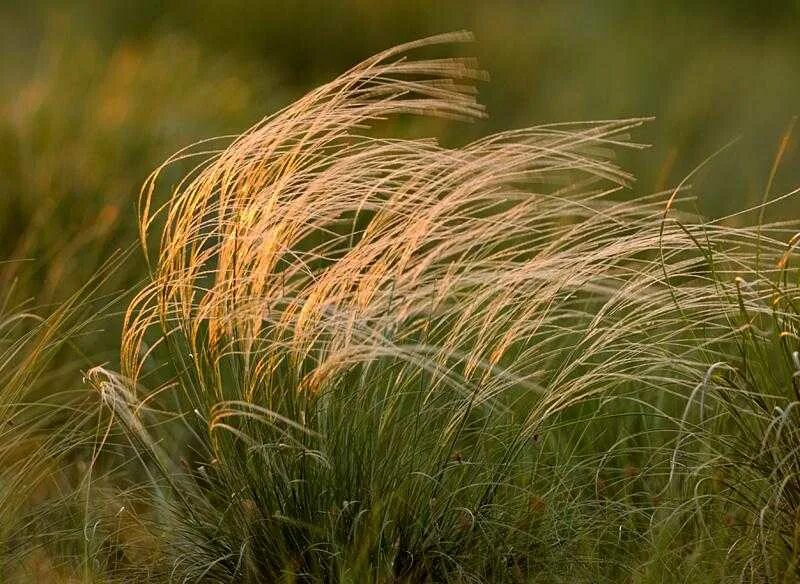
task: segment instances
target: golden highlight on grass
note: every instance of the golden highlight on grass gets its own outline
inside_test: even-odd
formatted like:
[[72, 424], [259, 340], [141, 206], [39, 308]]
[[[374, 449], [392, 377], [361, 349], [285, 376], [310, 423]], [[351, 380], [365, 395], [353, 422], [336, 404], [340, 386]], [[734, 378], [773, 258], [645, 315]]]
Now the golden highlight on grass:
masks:
[[[709, 226], [688, 228], [660, 221], [666, 195], [622, 203], [611, 197], [632, 179], [611, 160], [612, 148], [633, 146], [626, 134], [643, 120], [548, 125], [496, 134], [459, 148], [443, 148], [434, 141], [376, 138], [367, 133], [371, 123], [400, 113], [471, 119], [484, 116], [471, 82], [486, 77], [470, 58], [408, 60], [406, 52], [430, 45], [470, 39], [466, 33], [438, 36], [388, 50], [364, 62], [249, 130], [222, 152], [201, 163], [163, 206], [154, 201], [159, 168], [148, 181], [141, 197], [141, 244], [148, 250], [156, 226], [163, 226], [150, 285], [131, 303], [126, 320], [122, 359], [125, 374], [136, 381], [156, 344], [143, 342], [152, 328], [185, 338], [199, 372], [228, 354], [239, 354], [245, 362], [243, 401], [260, 403], [276, 370], [286, 367], [297, 375], [297, 391], [318, 392], [328, 378], [349, 367], [391, 353], [434, 372], [430, 386], [479, 384], [481, 402], [511, 387], [523, 386], [544, 396], [537, 418], [609, 387], [609, 380], [664, 356], [651, 354], [664, 348], [640, 342], [675, 316], [664, 295], [680, 295], [685, 310], [717, 310], [707, 285], [676, 291], [669, 281], [705, 268], [697, 239], [723, 244], [729, 232]], [[665, 277], [652, 252], [663, 250], [670, 273]], [[562, 340], [577, 332], [580, 337], [567, 357]], [[556, 348], [565, 353], [554, 371], [551, 366]], [[613, 329], [603, 325], [604, 317], [618, 313]], [[575, 376], [591, 362], [591, 372]]]
[[[614, 163], [614, 150], [640, 147], [628, 136], [644, 119], [545, 125], [494, 134], [459, 147], [443, 147], [434, 140], [378, 138], [372, 126], [394, 116], [421, 115], [474, 121], [485, 116], [474, 85], [487, 77], [470, 58], [412, 59], [409, 52], [471, 39], [465, 32], [418, 40], [380, 53], [252, 127], [222, 151], [210, 151], [210, 140], [178, 153], [150, 176], [140, 197], [140, 237], [152, 274], [126, 310], [119, 373], [98, 366], [87, 377], [113, 422], [127, 435], [137, 455], [154, 465], [176, 494], [167, 537], [174, 537], [170, 568], [191, 580], [231, 581], [303, 574], [311, 581], [344, 581], [369, 572], [377, 582], [388, 573], [397, 581], [472, 581], [493, 573], [516, 583], [541, 544], [540, 519], [552, 509], [538, 492], [540, 460], [532, 452], [543, 428], [591, 399], [627, 399], [655, 414], [665, 445], [648, 446], [655, 472], [648, 479], [648, 501], [658, 501], [695, 481], [689, 503], [701, 506], [708, 480], [702, 473], [736, 457], [729, 453], [731, 428], [746, 430], [777, 465], [773, 474], [747, 457], [752, 484], [725, 492], [752, 512], [766, 492], [760, 526], [751, 514], [754, 545], [772, 549], [775, 538], [791, 539], [796, 456], [789, 447], [766, 449], [770, 436], [795, 439], [786, 429], [794, 409], [779, 392], [760, 395], [747, 348], [775, 341], [789, 354], [796, 332], [795, 287], [786, 277], [797, 239], [786, 246], [792, 223], [733, 228], [679, 210], [688, 197], [683, 188], [634, 199], [625, 191], [634, 179]], [[165, 201], [158, 178], [169, 164], [202, 159]], [[203, 462], [181, 476], [171, 438], [180, 434]], [[683, 500], [652, 522], [667, 528], [686, 517]], [[722, 428], [711, 455], [705, 424], [711, 420]], [[624, 481], [640, 480], [636, 466], [625, 464]], [[598, 466], [592, 492], [607, 492]], [[602, 456], [612, 457], [630, 436], [622, 436]], [[165, 430], [174, 419], [185, 425], [178, 433]], [[758, 258], [774, 258], [778, 265], [765, 268]], [[99, 439], [93, 465], [111, 430]], [[705, 538], [703, 509], [697, 533]], [[773, 401], [781, 419], [768, 413]]]

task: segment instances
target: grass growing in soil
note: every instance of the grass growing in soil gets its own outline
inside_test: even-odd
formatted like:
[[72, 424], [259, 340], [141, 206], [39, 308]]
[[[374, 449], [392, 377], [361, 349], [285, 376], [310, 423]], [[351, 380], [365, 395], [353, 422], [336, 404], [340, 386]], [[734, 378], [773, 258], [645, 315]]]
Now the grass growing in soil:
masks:
[[[792, 221], [735, 228], [691, 213], [691, 199], [683, 187], [635, 199], [623, 194], [634, 178], [614, 163], [614, 152], [639, 147], [630, 136], [642, 119], [540, 126], [494, 134], [458, 148], [445, 148], [432, 139], [391, 139], [372, 128], [389, 117], [416, 115], [468, 120], [484, 117], [473, 87], [486, 76], [470, 58], [414, 58], [414, 50], [470, 39], [461, 33], [433, 37], [384, 51], [252, 127], [219, 151], [217, 141], [200, 143], [176, 154], [147, 179], [139, 203], [139, 241], [150, 272], [146, 282], [123, 299], [95, 293], [123, 259], [113, 258], [94, 280], [42, 318], [5, 304], [0, 315], [0, 526], [0, 571], [6, 581], [123, 582], [593, 582], [796, 581], [800, 572], [800, 473], [797, 237]], [[126, 303], [118, 359], [90, 364], [80, 348]], [[176, 163], [191, 169], [179, 183], [168, 180]]]

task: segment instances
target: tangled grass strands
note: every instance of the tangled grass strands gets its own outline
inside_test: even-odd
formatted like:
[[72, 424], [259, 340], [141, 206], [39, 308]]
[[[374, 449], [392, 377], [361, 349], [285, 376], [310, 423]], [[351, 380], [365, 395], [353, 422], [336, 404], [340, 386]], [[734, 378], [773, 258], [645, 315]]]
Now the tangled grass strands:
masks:
[[[546, 428], [553, 432], [584, 404], [627, 403], [646, 410], [657, 426], [610, 438], [590, 483], [574, 487], [604, 498], [600, 475], [633, 443], [649, 444], [634, 454], [653, 468], [647, 472], [624, 467], [625, 480], [647, 482], [654, 501], [683, 490], [691, 494], [671, 508], [616, 499], [606, 512], [619, 524], [615, 545], [622, 546], [623, 525], [648, 523], [653, 531], [690, 523], [701, 545], [715, 545], [705, 504], [734, 504], [750, 513], [753, 549], [774, 550], [775, 533], [786, 539], [789, 513], [770, 513], [771, 505], [793, 507], [793, 452], [765, 447], [770, 435], [791, 442], [789, 423], [775, 420], [765, 406], [774, 399], [790, 412], [781, 395], [749, 387], [773, 374], [762, 366], [774, 357], [764, 343], [774, 336], [788, 348], [792, 327], [794, 290], [785, 280], [796, 240], [781, 243], [792, 221], [746, 229], [708, 221], [679, 209], [689, 198], [685, 186], [644, 197], [619, 196], [634, 180], [612, 160], [616, 149], [637, 147], [628, 135], [646, 119], [546, 125], [496, 134], [448, 149], [431, 139], [389, 139], [372, 136], [370, 125], [400, 113], [477, 120], [485, 115], [472, 83], [486, 78], [471, 58], [409, 60], [408, 50], [469, 38], [462, 33], [438, 36], [380, 53], [259, 123], [195, 167], [164, 203], [158, 200], [160, 167], [147, 181], [140, 198], [140, 238], [152, 270], [150, 281], [129, 305], [124, 321], [120, 374], [98, 370], [105, 382], [129, 384], [136, 392], [108, 402], [136, 449], [151, 450], [175, 496], [167, 522], [176, 543], [170, 566], [183, 577], [217, 580], [293, 577], [332, 582], [343, 575], [410, 582], [515, 573], [537, 553], [543, 504], [536, 492], [543, 455], [531, 453]], [[175, 452], [161, 451], [141, 416], [144, 402], [166, 402], [183, 425], [161, 435], [184, 440], [199, 463], [173, 478]], [[747, 458], [748, 481], [715, 492], [717, 466], [733, 463], [737, 434], [760, 458]], [[771, 569], [749, 556], [749, 569], [760, 574]], [[757, 257], [779, 257], [776, 267], [758, 265]], [[189, 148], [172, 159], [180, 161], [199, 153]], [[151, 381], [161, 387], [149, 396], [143, 388]], [[770, 484], [767, 498], [756, 490]]]

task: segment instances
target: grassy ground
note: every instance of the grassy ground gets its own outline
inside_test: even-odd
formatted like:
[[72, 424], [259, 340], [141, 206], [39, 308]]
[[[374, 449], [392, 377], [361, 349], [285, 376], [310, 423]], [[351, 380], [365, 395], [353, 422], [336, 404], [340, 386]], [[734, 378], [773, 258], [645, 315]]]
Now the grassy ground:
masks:
[[254, 110], [285, 102], [252, 61], [210, 55], [191, 35], [144, 36], [109, 52], [101, 39], [42, 46], [34, 77], [3, 76], [17, 98], [3, 103], [8, 195], [0, 203], [4, 295], [0, 313], [0, 572], [4, 581], [125, 582], [597, 582], [796, 581], [800, 548], [800, 402], [795, 222], [782, 220], [794, 194], [781, 188], [793, 151], [791, 133], [771, 149], [756, 200], [783, 200], [722, 219], [704, 219], [684, 185], [646, 196], [631, 194], [632, 177], [620, 163], [633, 157], [642, 120], [548, 125], [499, 133], [445, 148], [427, 138], [448, 122], [485, 116], [471, 88], [486, 77], [471, 59], [425, 60], [464, 49], [421, 47], [382, 54], [308, 94], [238, 137], [197, 143], [149, 178], [132, 213], [132, 193], [173, 147], [247, 127]]

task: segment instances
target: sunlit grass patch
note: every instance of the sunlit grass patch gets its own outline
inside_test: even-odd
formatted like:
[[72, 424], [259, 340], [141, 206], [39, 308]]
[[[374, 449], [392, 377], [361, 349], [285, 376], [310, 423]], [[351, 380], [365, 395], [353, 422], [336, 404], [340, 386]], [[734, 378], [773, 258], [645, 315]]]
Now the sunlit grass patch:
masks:
[[[41, 476], [75, 475], [31, 511], [9, 538], [33, 564], [89, 580], [248, 582], [403, 582], [684, 581], [706, 576], [751, 580], [795, 576], [797, 544], [797, 331], [793, 274], [792, 223], [733, 229], [683, 210], [684, 189], [636, 198], [619, 196], [633, 179], [613, 162], [616, 149], [638, 147], [629, 136], [643, 119], [548, 125], [500, 133], [455, 148], [431, 140], [378, 138], [370, 126], [391, 116], [422, 115], [473, 121], [484, 116], [473, 85], [486, 77], [472, 58], [413, 59], [409, 52], [471, 37], [455, 32], [384, 51], [262, 121], [217, 152], [205, 142], [177, 153], [148, 178], [139, 201], [139, 237], [150, 278], [130, 302], [124, 319], [119, 368], [109, 362], [85, 368], [84, 391], [52, 437], [30, 434], [52, 446]], [[17, 363], [18, 341], [11, 340], [7, 374], [16, 383], [4, 404], [33, 416], [45, 398], [20, 399], [33, 386], [24, 375], [47, 371], [46, 364]], [[197, 165], [178, 183], [163, 190], [164, 172], [177, 162]], [[72, 326], [55, 317], [43, 334], [71, 335]], [[80, 294], [61, 311], [86, 306]], [[58, 534], [54, 543], [40, 540], [46, 528]], [[12, 466], [12, 481], [26, 475]]]

